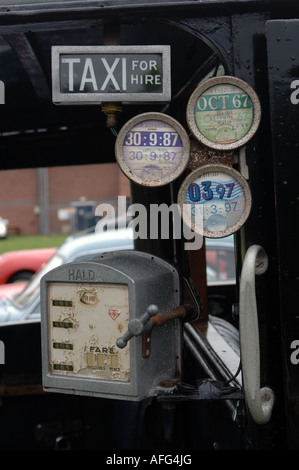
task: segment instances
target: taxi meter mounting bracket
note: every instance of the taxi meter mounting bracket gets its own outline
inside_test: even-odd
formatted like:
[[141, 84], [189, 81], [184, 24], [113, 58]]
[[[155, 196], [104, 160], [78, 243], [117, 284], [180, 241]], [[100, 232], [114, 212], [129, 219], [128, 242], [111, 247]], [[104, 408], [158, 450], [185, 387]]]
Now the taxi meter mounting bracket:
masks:
[[[187, 306], [179, 306], [182, 293], [180, 276], [174, 266], [165, 261], [150, 254], [127, 250], [104, 254], [89, 261], [76, 262], [63, 265], [47, 273], [41, 280], [41, 311], [43, 378], [43, 387], [47, 391], [133, 400], [137, 400], [156, 395], [157, 390], [163, 388], [163, 383], [177, 383], [181, 376], [182, 328], [180, 318], [191, 319], [195, 311]], [[124, 348], [117, 347], [117, 340], [124, 337], [132, 325], [140, 323], [141, 318], [144, 323], [149, 323], [145, 329], [141, 321], [141, 333], [129, 341]], [[142, 352], [144, 336], [147, 341], [150, 332], [150, 353], [146, 357]], [[147, 321], [148, 310], [155, 315], [149, 315], [150, 322]], [[159, 328], [153, 326], [163, 323]]]

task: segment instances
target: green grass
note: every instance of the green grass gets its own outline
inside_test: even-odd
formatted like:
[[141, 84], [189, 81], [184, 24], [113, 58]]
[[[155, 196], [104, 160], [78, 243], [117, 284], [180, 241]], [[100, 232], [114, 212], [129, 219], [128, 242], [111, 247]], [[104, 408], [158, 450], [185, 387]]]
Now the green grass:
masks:
[[54, 247], [58, 247], [64, 242], [68, 235], [10, 235], [5, 239], [0, 239], [0, 254], [8, 251], [12, 251], [26, 249], [43, 248]]

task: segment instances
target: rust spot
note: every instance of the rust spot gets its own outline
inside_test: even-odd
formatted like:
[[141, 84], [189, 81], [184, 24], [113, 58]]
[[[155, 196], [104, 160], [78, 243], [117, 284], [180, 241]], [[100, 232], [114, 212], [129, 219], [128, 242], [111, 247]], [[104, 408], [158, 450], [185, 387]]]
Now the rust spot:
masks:
[[190, 139], [190, 156], [187, 168], [190, 170], [194, 170], [203, 164], [212, 163], [221, 163], [229, 165], [233, 165], [238, 163], [238, 157], [236, 153], [232, 150], [228, 151], [218, 151], [207, 147], [201, 144], [193, 139]]

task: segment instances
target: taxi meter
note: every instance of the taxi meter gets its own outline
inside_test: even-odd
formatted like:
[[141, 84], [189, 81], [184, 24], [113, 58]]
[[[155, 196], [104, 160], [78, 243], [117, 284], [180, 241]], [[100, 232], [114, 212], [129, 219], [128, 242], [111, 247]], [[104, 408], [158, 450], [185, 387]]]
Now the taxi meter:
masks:
[[181, 320], [187, 313], [187, 308], [180, 306], [180, 278], [175, 268], [163, 260], [152, 255], [135, 251], [118, 251], [104, 254], [91, 260], [71, 263], [59, 267], [46, 274], [41, 281], [42, 316], [41, 320], [42, 334], [43, 383], [45, 391], [49, 391], [133, 400], [139, 400], [156, 394], [157, 390], [178, 380], [181, 372]]

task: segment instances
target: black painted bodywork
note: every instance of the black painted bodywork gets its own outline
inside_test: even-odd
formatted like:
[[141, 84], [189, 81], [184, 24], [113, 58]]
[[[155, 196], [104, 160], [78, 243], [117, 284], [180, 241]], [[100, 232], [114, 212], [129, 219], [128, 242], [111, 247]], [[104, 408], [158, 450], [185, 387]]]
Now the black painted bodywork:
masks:
[[[106, 117], [100, 106], [54, 106], [51, 100], [51, 45], [102, 45], [104, 41], [104, 28], [119, 26], [119, 43], [123, 45], [170, 44], [172, 53], [172, 99], [170, 103], [125, 105], [118, 117], [119, 128], [130, 118], [142, 112], [159, 111], [173, 116], [186, 127], [185, 109], [189, 96], [208, 70], [222, 62], [226, 74], [238, 77], [249, 83], [258, 94], [262, 108], [262, 120], [258, 132], [246, 147], [246, 160], [253, 199], [252, 212], [241, 233], [237, 234], [237, 270], [239, 275], [245, 250], [252, 244], [262, 245], [269, 257], [269, 270], [256, 286], [260, 325], [262, 384], [271, 386], [276, 396], [272, 419], [264, 426], [255, 425], [243, 407], [234, 423], [221, 402], [178, 403], [175, 412], [153, 400], [135, 404], [75, 396], [67, 397], [35, 393], [22, 396], [2, 396], [0, 407], [0, 449], [41, 449], [67, 447], [74, 449], [162, 449], [166, 450], [255, 449], [299, 449], [298, 366], [290, 361], [292, 341], [299, 339], [298, 312], [297, 222], [298, 218], [298, 105], [290, 103], [291, 82], [299, 78], [298, 40], [299, 36], [298, 1], [167, 1], [149, 1], [145, 4], [138, 1], [74, 2], [27, 2], [17, 5], [12, 1], [0, 6], [0, 78], [5, 84], [5, 105], [0, 107], [0, 127], [1, 169], [113, 162], [115, 137], [106, 127]], [[40, 339], [39, 324], [14, 327], [1, 325], [0, 338], [6, 345], [6, 364], [0, 367], [0, 380], [2, 384], [14, 378], [28, 383], [40, 370]], [[179, 180], [170, 187], [154, 189], [132, 186], [133, 201], [147, 205], [159, 202], [170, 203], [179, 186]], [[157, 240], [142, 244], [141, 248], [177, 262], [183, 271], [186, 261], [182, 252], [174, 254], [172, 244]], [[186, 378], [191, 381], [205, 375], [190, 353], [186, 349]], [[238, 303], [238, 288], [233, 291], [234, 303]], [[32, 349], [27, 350], [29, 336]]]

